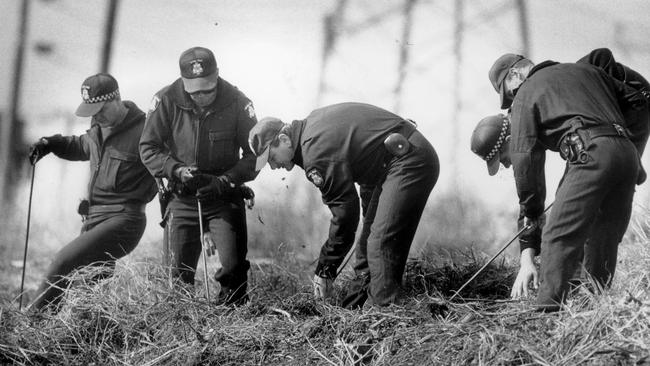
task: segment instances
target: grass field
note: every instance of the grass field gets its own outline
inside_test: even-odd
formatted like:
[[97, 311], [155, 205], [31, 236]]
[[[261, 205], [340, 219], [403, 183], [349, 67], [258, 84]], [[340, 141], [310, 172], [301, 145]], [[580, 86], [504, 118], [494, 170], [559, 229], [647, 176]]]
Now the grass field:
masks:
[[[130, 256], [119, 262], [115, 276], [94, 286], [84, 283], [91, 273], [78, 273], [59, 315], [31, 315], [18, 310], [13, 298], [17, 292], [16, 281], [3, 281], [0, 292], [0, 364], [115, 365], [527, 365], [650, 365], [650, 240], [645, 233], [649, 231], [650, 214], [637, 214], [620, 249], [618, 271], [612, 288], [600, 296], [578, 288], [564, 311], [557, 314], [543, 314], [532, 312], [528, 301], [512, 301], [507, 298], [516, 270], [515, 263], [499, 259], [480, 276], [441, 315], [438, 305], [447, 298], [484, 263], [486, 256], [475, 250], [428, 248], [409, 262], [405, 276], [406, 302], [400, 306], [349, 311], [339, 307], [346, 282], [351, 278], [350, 265], [336, 282], [336, 297], [327, 302], [317, 301], [311, 297], [310, 277], [314, 265], [295, 252], [296, 248], [282, 244], [268, 244], [267, 259], [255, 262], [250, 271], [251, 303], [239, 308], [214, 306], [206, 302], [201, 273], [197, 273], [195, 289], [172, 286], [155, 256]], [[38, 258], [45, 266], [50, 258]], [[10, 269], [2, 267], [3, 277]]]

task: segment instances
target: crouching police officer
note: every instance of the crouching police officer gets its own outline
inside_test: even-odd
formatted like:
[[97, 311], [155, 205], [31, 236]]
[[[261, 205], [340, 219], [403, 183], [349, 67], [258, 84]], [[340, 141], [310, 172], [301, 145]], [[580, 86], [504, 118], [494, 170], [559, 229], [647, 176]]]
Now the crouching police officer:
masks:
[[[193, 285], [197, 264], [202, 251], [199, 220], [203, 220], [217, 249], [222, 266], [213, 277], [222, 285], [217, 304], [238, 305], [248, 302], [247, 287], [247, 275], [250, 264], [247, 260], [247, 232], [243, 197], [239, 185], [256, 177], [255, 158], [247, 143], [249, 130], [257, 121], [251, 101], [238, 89], [220, 77], [213, 53], [208, 48], [194, 47], [182, 52], [179, 62], [181, 77], [158, 92], [154, 97], [140, 143], [140, 152], [143, 162], [156, 178], [165, 178], [170, 182], [171, 196], [165, 213], [164, 264], [171, 266], [173, 276]], [[197, 197], [201, 203], [203, 217], [199, 217]]]
[[[501, 164], [506, 168], [511, 167], [510, 152], [510, 143], [511, 135], [509, 118], [501, 113], [483, 118], [476, 126], [471, 137], [471, 150], [486, 162], [489, 175], [493, 176], [498, 172]], [[542, 215], [541, 222], [532, 230], [523, 233], [519, 236], [520, 252], [520, 268], [511, 292], [512, 298], [529, 297], [529, 284], [537, 289], [539, 285], [538, 273], [534, 263], [534, 258], [538, 253], [541, 242], [541, 231], [545, 215]], [[518, 222], [519, 228], [523, 227], [525, 218], [520, 211]], [[594, 272], [592, 268], [588, 272]]]
[[146, 225], [145, 206], [156, 194], [155, 182], [140, 160], [138, 152], [138, 144], [145, 120], [145, 115], [133, 102], [121, 100], [117, 81], [109, 74], [100, 73], [86, 79], [81, 86], [82, 101], [75, 114], [81, 117], [91, 117], [91, 128], [82, 136], [66, 136], [56, 135], [42, 138], [32, 146], [29, 158], [32, 164], [51, 152], [63, 159], [75, 161], [90, 161], [90, 178], [87, 200], [82, 201], [78, 211], [84, 219], [80, 235], [57, 253], [48, 270], [45, 281], [40, 286], [36, 300], [32, 304], [30, 309], [50, 308], [56, 312], [64, 290], [69, 284], [66, 276], [76, 269], [90, 264], [105, 266], [100, 277], [111, 276], [116, 260], [131, 252], [137, 245], [143, 234]]
[[275, 118], [265, 118], [251, 130], [249, 142], [257, 157], [256, 170], [260, 170], [268, 161], [272, 169], [281, 168], [290, 170], [296, 165], [302, 167], [308, 179], [321, 191], [324, 203], [328, 205], [332, 214], [328, 239], [322, 247], [314, 279], [314, 290], [317, 297], [327, 297], [340, 265], [353, 244], [359, 219], [359, 197], [354, 184], [358, 183], [362, 188], [362, 205], [365, 209], [363, 232], [357, 246], [355, 270], [360, 281], [369, 281], [369, 286], [359, 286], [348, 293], [348, 299], [343, 305], [351, 308], [361, 307], [368, 297], [373, 305], [384, 306], [395, 302], [398, 296], [408, 252], [427, 199], [437, 180], [439, 172], [438, 158], [434, 149], [413, 123], [385, 110], [371, 105], [358, 103], [343, 103], [316, 109], [305, 119], [286, 124]]
[[[628, 137], [619, 105], [635, 108], [647, 108], [647, 102], [641, 93], [610, 77], [601, 69], [586, 64], [564, 64], [548, 61], [535, 65], [529, 60], [518, 55], [506, 54], [497, 59], [490, 71], [490, 77], [503, 102], [508, 97], [512, 99], [510, 153], [524, 224], [536, 229], [541, 226], [546, 192], [544, 173], [545, 150], [558, 151], [568, 164], [556, 193], [555, 202], [541, 236], [542, 273], [537, 305], [543, 311], [558, 311], [568, 292], [570, 280], [584, 255], [583, 246], [592, 226], [604, 228], [598, 250], [601, 255], [594, 259], [592, 276], [601, 284], [610, 282], [615, 272], [617, 247], [629, 223], [633, 195], [639, 169], [638, 151]], [[539, 247], [530, 252], [539, 253]]]

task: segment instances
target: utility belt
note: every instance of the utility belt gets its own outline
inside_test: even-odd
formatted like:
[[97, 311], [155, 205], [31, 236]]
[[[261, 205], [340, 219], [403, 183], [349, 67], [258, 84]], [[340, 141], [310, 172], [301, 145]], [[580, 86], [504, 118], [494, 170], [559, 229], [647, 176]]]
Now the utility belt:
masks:
[[416, 123], [408, 118], [406, 123], [402, 124], [397, 130], [389, 134], [386, 138], [383, 143], [388, 153], [385, 158], [387, 164], [394, 157], [400, 157], [406, 155], [410, 150], [411, 145], [408, 140], [412, 134], [416, 131]]
[[573, 130], [566, 134], [560, 139], [559, 150], [561, 157], [569, 163], [576, 163], [583, 164], [587, 162], [589, 157], [587, 150], [588, 145], [594, 138], [605, 136], [629, 138], [629, 135], [626, 129], [620, 124], [615, 123], [606, 125], [594, 126], [585, 128], [583, 127]]

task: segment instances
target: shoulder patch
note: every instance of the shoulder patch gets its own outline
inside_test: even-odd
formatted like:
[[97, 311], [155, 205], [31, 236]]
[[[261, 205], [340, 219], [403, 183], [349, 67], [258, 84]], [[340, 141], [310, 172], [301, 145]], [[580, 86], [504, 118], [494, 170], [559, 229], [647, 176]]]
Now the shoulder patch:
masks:
[[160, 98], [157, 96], [159, 95], [154, 95], [151, 101], [148, 112], [147, 113], [147, 117], [151, 112], [155, 111], [160, 103]]
[[248, 102], [244, 109], [248, 114], [249, 118], [254, 118], [255, 116], [255, 111], [252, 102]]
[[307, 175], [308, 178], [316, 187], [321, 188], [324, 182], [323, 175], [322, 177], [321, 173], [315, 168], [308, 170]]

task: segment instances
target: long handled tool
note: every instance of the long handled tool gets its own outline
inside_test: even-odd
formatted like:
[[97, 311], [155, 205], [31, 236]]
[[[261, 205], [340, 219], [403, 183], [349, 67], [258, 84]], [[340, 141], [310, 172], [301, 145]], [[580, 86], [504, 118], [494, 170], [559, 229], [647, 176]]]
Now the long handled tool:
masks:
[[203, 217], [202, 212], [202, 207], [200, 199], [197, 199], [198, 213], [199, 217], [200, 239], [202, 247], [203, 264], [204, 274], [204, 282], [206, 294], [207, 301], [210, 302], [210, 297], [208, 277], [207, 258], [207, 253], [208, 249], [205, 244], [204, 239]]
[[[454, 298], [460, 294], [463, 289], [481, 273], [504, 251], [525, 231], [529, 229], [529, 226], [525, 226], [516, 233], [514, 237], [503, 246], [496, 254], [491, 257], [489, 261], [482, 266], [473, 276], [469, 279], [452, 295], [448, 301], [451, 302]], [[553, 203], [551, 203], [544, 211], [544, 213], [552, 207]]]
[[19, 310], [23, 309], [22, 308], [22, 301], [24, 289], [24, 282], [26, 270], [26, 262], [27, 258], [30, 226], [31, 213], [33, 192], [35, 172], [36, 163], [35, 162], [32, 166], [31, 178], [29, 198], [27, 217], [26, 231], [25, 240], [22, 270], [21, 282], [19, 298]]

